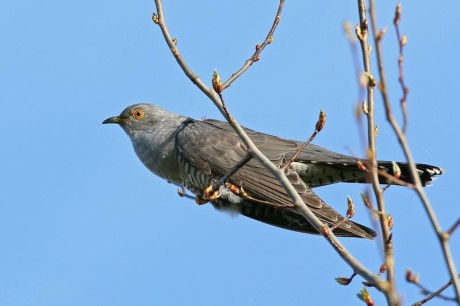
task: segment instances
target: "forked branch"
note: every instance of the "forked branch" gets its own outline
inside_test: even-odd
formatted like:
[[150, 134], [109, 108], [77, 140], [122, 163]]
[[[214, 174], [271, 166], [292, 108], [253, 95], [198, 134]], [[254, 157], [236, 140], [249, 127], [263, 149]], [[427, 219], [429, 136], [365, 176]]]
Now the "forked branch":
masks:
[[[278, 168], [265, 156], [261, 153], [248, 136], [244, 130], [231, 115], [228, 109], [224, 109], [223, 104], [218, 94], [214, 90], [207, 87], [202, 81], [188, 66], [182, 57], [177, 47], [171, 37], [168, 30], [163, 12], [161, 0], [155, 0], [158, 15], [153, 15], [154, 22], [159, 25], [166, 42], [178, 64], [186, 75], [203, 93], [209, 97], [223, 115], [223, 116], [233, 120], [228, 120], [230, 124], [254, 158], [270, 171], [274, 177], [278, 180], [292, 200], [295, 206], [315, 229], [323, 235], [336, 251], [353, 270], [355, 272], [382, 291], [386, 290], [387, 283], [380, 278], [365, 267], [357, 260], [352, 255], [341, 243], [333, 233], [317, 218], [306, 204], [302, 200], [285, 175], [283, 170]], [[280, 1], [277, 16], [266, 40], [266, 46], [270, 42], [279, 20], [279, 15], [281, 11], [284, 1]], [[243, 67], [240, 74], [229, 79], [226, 83], [230, 84], [233, 81], [240, 75], [249, 68], [250, 63], [247, 68]], [[259, 54], [263, 48], [261, 48], [257, 54]], [[225, 87], [225, 83], [221, 86]]]

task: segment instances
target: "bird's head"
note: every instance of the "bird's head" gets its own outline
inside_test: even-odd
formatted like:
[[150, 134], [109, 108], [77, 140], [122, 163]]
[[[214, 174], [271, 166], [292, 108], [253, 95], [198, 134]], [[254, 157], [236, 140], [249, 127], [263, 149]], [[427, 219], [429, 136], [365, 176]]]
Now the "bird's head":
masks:
[[121, 112], [120, 115], [108, 118], [101, 123], [106, 124], [118, 124], [125, 130], [128, 135], [133, 136], [137, 133], [140, 132], [146, 131], [152, 128], [154, 124], [162, 120], [167, 112], [160, 108], [154, 105], [142, 103], [143, 104], [135, 104], [128, 107]]

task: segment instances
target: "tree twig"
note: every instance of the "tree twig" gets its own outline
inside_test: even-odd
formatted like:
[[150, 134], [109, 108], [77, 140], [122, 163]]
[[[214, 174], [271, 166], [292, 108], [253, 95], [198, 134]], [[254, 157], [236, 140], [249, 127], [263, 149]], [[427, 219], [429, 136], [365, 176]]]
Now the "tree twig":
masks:
[[[227, 120], [245, 145], [252, 153], [253, 157], [269, 170], [272, 175], [278, 180], [292, 200], [295, 206], [315, 229], [324, 236], [342, 258], [353, 270], [353, 271], [361, 276], [366, 280], [376, 286], [379, 290], [383, 291], [387, 290], [387, 283], [364, 266], [346, 249], [332, 232], [324, 227], [326, 227], [313, 213], [300, 197], [287, 178], [282, 170], [278, 168], [265, 156], [260, 151], [254, 144], [243, 129], [229, 113]], [[227, 114], [223, 109], [222, 104], [218, 95], [215, 91], [207, 87], [201, 80], [188, 66], [180, 54], [169, 33], [165, 20], [162, 8], [162, 0], [155, 0], [158, 15], [153, 16], [155, 23], [159, 25], [166, 42], [174, 57], [185, 74], [216, 106], [223, 115], [227, 118]]]
[[232, 74], [230, 78], [222, 84], [222, 90], [225, 90], [227, 88], [250, 67], [253, 63], [258, 61], [260, 59], [260, 55], [264, 48], [273, 41], [273, 36], [276, 29], [279, 23], [281, 17], [281, 13], [284, 5], [285, 0], [280, 0], [277, 12], [273, 23], [271, 28], [266, 37], [263, 43], [256, 45], [255, 51], [251, 57], [247, 59], [243, 66], [236, 72]]
[[[450, 280], [436, 291], [435, 292], [431, 292], [423, 286], [418, 283], [415, 283], [422, 291], [429, 295], [423, 299], [414, 303], [413, 306], [419, 306], [429, 301], [435, 297], [437, 297], [444, 300], [451, 301], [457, 301], [455, 300], [457, 299], [448, 297], [441, 295], [442, 292], [454, 283], [452, 279]], [[460, 277], [460, 275], [457, 276]]]
[[453, 281], [457, 300], [460, 304], [460, 282], [456, 276], [457, 273], [448, 241], [448, 236], [442, 230], [430, 202], [423, 189], [422, 183], [417, 171], [414, 160], [405, 135], [393, 115], [386, 85], [386, 79], [383, 61], [383, 57], [381, 47], [381, 32], [377, 32], [378, 30], [375, 12], [375, 0], [370, 0], [370, 11], [372, 26], [374, 33], [374, 39], [380, 78], [379, 86], [385, 109], [386, 117], [396, 136], [406, 158], [415, 190], [422, 204], [436, 234], [441, 247], [447, 268]]
[[[374, 93], [375, 81], [371, 74], [370, 55], [370, 48], [368, 45], [368, 30], [369, 26], [366, 15], [366, 9], [365, 0], [358, 0], [358, 4], [360, 23], [357, 29], [357, 35], [360, 42], [364, 66], [364, 70], [368, 78], [367, 91], [367, 97], [368, 101], [367, 106], [368, 155], [368, 161], [370, 165], [370, 180], [376, 200], [379, 213], [378, 215], [381, 229], [385, 258], [385, 263], [387, 270], [387, 290], [383, 291], [389, 304], [394, 305], [399, 305], [399, 298], [396, 292], [394, 266], [394, 254], [392, 240], [390, 239], [391, 235], [386, 216], [385, 206], [382, 191], [380, 187], [377, 168], [376, 151], [374, 113]], [[371, 16], [373, 6], [371, 0]], [[375, 24], [372, 25], [374, 29]], [[377, 34], [373, 32], [374, 36]]]
[[396, 8], [395, 12], [395, 16], [393, 20], [393, 23], [395, 27], [399, 47], [398, 64], [399, 73], [398, 80], [401, 86], [402, 92], [402, 96], [400, 99], [400, 105], [402, 110], [403, 118], [403, 124], [402, 133], [406, 134], [408, 122], [407, 97], [408, 93], [409, 93], [409, 89], [406, 85], [404, 79], [404, 68], [403, 64], [404, 58], [403, 50], [405, 45], [407, 41], [407, 37], [405, 35], [401, 36], [399, 26], [399, 24], [401, 17], [402, 8], [400, 2]]

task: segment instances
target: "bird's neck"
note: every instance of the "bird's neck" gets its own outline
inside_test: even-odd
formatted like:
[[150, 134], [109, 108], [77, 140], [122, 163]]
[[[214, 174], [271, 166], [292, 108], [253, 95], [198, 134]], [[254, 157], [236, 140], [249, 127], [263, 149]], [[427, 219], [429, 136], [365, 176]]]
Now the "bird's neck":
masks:
[[181, 178], [179, 165], [175, 148], [175, 138], [176, 132], [183, 122], [187, 120], [187, 117], [179, 116], [173, 120], [170, 120], [173, 118], [164, 118], [159, 122], [152, 124], [147, 131], [146, 131], [132, 135], [131, 139], [135, 152], [147, 168], [157, 175], [175, 184], [181, 184]]

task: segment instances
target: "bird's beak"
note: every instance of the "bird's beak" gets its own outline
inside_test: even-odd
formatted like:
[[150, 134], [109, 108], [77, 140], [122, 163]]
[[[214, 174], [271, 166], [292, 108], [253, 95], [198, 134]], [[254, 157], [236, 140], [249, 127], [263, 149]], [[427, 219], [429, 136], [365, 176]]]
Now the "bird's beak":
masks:
[[125, 122], [127, 120], [119, 116], [115, 116], [113, 117], [108, 118], [101, 123], [103, 124], [121, 124]]

